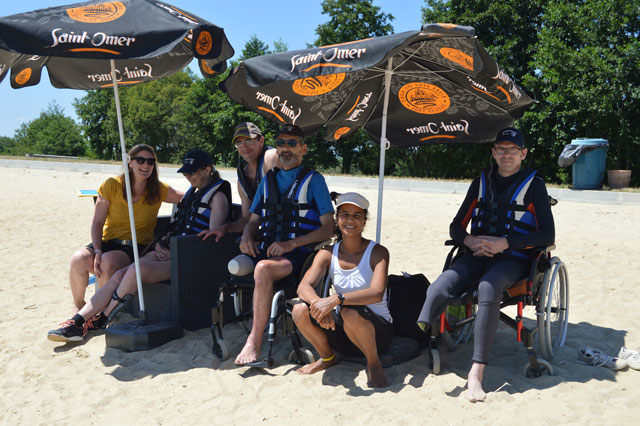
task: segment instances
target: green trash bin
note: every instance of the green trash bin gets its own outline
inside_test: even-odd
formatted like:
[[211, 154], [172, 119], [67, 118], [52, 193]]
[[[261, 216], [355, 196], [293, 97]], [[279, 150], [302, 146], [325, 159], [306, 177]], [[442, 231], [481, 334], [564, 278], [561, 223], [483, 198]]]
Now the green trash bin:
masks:
[[571, 141], [571, 145], [589, 145], [598, 147], [578, 157], [576, 161], [572, 166], [573, 189], [601, 189], [602, 187], [606, 165], [606, 160], [608, 141], [604, 139], [579, 138]]

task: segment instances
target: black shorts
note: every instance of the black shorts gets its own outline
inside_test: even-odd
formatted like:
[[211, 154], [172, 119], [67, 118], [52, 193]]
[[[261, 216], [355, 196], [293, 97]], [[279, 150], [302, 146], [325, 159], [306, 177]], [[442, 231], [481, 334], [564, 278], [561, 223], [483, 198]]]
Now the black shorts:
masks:
[[[393, 337], [393, 325], [385, 319], [377, 315], [367, 306], [361, 305], [346, 306], [347, 307], [355, 310], [364, 318], [372, 322], [375, 330], [375, 337], [378, 353], [384, 352], [388, 347]], [[344, 330], [343, 321], [342, 316], [335, 310], [332, 312], [336, 326], [334, 330], [321, 328], [327, 336], [330, 346], [338, 352], [347, 355], [363, 355], [354, 343], [349, 339]], [[311, 317], [312, 323], [319, 327], [318, 323]]]
[[[133, 245], [126, 245], [117, 243], [110, 241], [102, 241], [102, 250], [104, 253], [117, 250], [122, 251], [129, 257], [130, 263], [134, 263]], [[140, 256], [146, 248], [147, 245], [138, 244], [138, 252]], [[93, 243], [89, 243], [86, 247], [93, 249]]]

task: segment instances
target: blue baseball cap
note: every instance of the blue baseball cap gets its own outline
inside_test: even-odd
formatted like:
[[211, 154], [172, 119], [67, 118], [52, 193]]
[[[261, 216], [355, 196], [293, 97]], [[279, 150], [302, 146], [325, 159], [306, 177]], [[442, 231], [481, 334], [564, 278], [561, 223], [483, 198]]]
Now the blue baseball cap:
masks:
[[517, 145], [518, 147], [523, 148], [525, 147], [524, 137], [521, 131], [517, 129], [513, 128], [506, 128], [501, 130], [497, 133], [496, 138], [494, 144], [502, 142], [511, 142]]

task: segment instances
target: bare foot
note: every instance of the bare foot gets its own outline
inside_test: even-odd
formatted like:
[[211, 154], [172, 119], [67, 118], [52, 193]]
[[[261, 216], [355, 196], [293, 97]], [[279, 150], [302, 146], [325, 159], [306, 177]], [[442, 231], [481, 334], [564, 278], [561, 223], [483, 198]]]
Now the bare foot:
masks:
[[254, 362], [256, 362], [261, 352], [261, 347], [256, 346], [250, 336], [247, 340], [243, 348], [236, 358], [234, 364], [239, 366]]
[[323, 361], [321, 358], [313, 363], [305, 365], [296, 370], [299, 374], [313, 374], [326, 369], [335, 364], [338, 363], [338, 359], [334, 356], [330, 361]]
[[468, 381], [467, 386], [468, 388], [467, 397], [470, 402], [483, 402], [486, 398], [486, 394], [482, 387], [482, 381], [485, 364], [476, 363], [474, 362], [468, 376]]
[[387, 379], [384, 371], [381, 366], [367, 366], [369, 382], [368, 385], [373, 388], [388, 387], [389, 383]]

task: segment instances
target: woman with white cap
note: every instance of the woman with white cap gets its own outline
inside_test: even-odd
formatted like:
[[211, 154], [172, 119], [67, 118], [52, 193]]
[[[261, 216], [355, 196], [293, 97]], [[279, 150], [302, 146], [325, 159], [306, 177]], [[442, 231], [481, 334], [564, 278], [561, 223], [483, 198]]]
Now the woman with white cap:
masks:
[[[338, 362], [334, 350], [343, 354], [365, 354], [370, 387], [385, 387], [389, 385], [378, 355], [379, 351], [386, 350], [393, 336], [393, 328], [386, 297], [389, 254], [386, 248], [361, 236], [366, 223], [369, 204], [366, 198], [357, 193], [350, 192], [337, 197], [336, 226], [337, 243], [318, 252], [311, 266], [302, 279], [297, 292], [303, 303], [296, 304], [293, 309], [293, 317], [297, 327], [319, 354], [321, 359], [297, 370], [303, 374], [312, 374], [325, 369]], [[328, 269], [336, 293], [321, 299], [314, 289]]]

